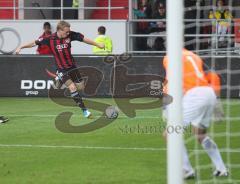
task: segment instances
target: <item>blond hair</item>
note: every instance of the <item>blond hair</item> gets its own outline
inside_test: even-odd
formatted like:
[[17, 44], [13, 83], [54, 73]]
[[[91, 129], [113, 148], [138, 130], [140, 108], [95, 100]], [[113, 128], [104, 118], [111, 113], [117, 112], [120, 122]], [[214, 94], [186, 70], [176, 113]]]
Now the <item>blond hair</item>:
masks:
[[60, 30], [62, 30], [66, 27], [70, 27], [70, 23], [69, 23], [65, 21], [59, 21], [57, 25], [57, 31]]

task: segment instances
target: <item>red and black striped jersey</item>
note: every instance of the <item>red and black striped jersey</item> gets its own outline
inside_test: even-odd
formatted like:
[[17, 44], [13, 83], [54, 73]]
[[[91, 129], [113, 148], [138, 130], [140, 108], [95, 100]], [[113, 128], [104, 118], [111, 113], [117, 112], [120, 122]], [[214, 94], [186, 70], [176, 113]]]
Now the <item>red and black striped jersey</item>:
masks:
[[[52, 53], [52, 52], [49, 47], [48, 45], [39, 45], [37, 49], [38, 54], [43, 55], [51, 55]], [[39, 40], [47, 38], [52, 35], [50, 34], [52, 33], [49, 34], [43, 33], [38, 39]]]
[[71, 31], [67, 38], [59, 38], [57, 35], [57, 33], [53, 33], [50, 37], [46, 38], [40, 38], [40, 39], [35, 41], [36, 45], [48, 45], [52, 52], [52, 53], [54, 56], [56, 64], [58, 70], [66, 70], [75, 67], [75, 62], [72, 56], [71, 51], [71, 42], [74, 41], [78, 41], [82, 42], [84, 37], [84, 35], [83, 34]]

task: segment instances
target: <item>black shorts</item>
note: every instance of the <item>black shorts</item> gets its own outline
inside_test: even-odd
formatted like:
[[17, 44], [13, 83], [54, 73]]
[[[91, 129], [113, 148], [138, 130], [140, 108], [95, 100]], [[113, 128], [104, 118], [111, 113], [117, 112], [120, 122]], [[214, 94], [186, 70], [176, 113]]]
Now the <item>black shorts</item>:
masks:
[[63, 83], [64, 83], [69, 80], [71, 80], [75, 83], [81, 83], [79, 82], [83, 81], [82, 77], [78, 69], [76, 68], [77, 69], [72, 69], [68, 71], [57, 71], [56, 75], [57, 74], [58, 81], [59, 80]]

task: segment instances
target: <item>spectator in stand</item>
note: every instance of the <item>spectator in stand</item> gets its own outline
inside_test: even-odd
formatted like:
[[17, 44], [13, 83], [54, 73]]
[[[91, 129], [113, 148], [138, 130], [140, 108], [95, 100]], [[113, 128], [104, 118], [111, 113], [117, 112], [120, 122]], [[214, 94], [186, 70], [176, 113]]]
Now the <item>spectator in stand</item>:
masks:
[[[166, 9], [165, 4], [159, 1], [156, 1], [155, 4], [156, 9], [153, 11], [153, 15], [152, 18], [155, 19], [159, 19], [159, 21], [155, 22], [151, 22], [149, 25], [149, 30], [148, 32], [153, 35], [165, 34], [166, 30]], [[153, 48], [155, 41], [157, 37], [150, 37], [147, 39], [147, 43], [148, 47]]]
[[230, 27], [231, 25], [231, 20], [233, 17], [231, 13], [228, 9], [224, 9], [224, 4], [223, 0], [218, 0], [217, 3], [217, 9], [214, 11], [211, 10], [209, 13], [209, 19], [216, 20], [216, 21], [217, 22], [213, 21], [213, 33], [216, 32], [219, 36], [217, 42], [218, 40], [219, 44], [220, 47], [225, 45], [226, 44], [225, 39], [225, 35], [230, 33], [231, 31]]
[[[45, 22], [43, 25], [43, 29], [44, 31], [43, 33], [38, 39], [42, 40], [49, 37], [49, 35], [50, 37], [52, 33], [51, 30], [51, 26], [49, 22]], [[39, 45], [37, 49], [37, 53], [41, 55], [51, 55], [52, 53], [49, 47], [45, 45]]]
[[142, 19], [145, 18], [150, 19], [151, 17], [152, 12], [151, 1], [153, 0], [142, 0], [138, 1], [138, 6], [137, 4], [138, 8], [137, 9], [133, 9], [134, 15], [138, 18]]
[[160, 2], [157, 2], [156, 6], [157, 8], [153, 13], [153, 14], [152, 18], [155, 19], [160, 19], [160, 21], [156, 22], [151, 22], [150, 25], [151, 32], [161, 32], [166, 31], [166, 21], [163, 19], [166, 19], [166, 8], [164, 4]]
[[[151, 0], [140, 0], [138, 4], [138, 9], [133, 9], [134, 13], [135, 16], [139, 19], [151, 19], [152, 17], [151, 18], [152, 11], [151, 4]], [[138, 25], [138, 32], [141, 33], [146, 33], [146, 31], [148, 28], [148, 22], [139, 22]]]
[[[151, 18], [152, 10], [151, 6], [152, 0], [141, 0], [139, 1], [138, 2], [138, 9], [134, 9], [134, 15], [139, 19], [149, 19]], [[136, 38], [137, 51], [138, 50], [146, 50], [148, 49], [147, 44], [147, 38], [145, 37], [138, 37], [140, 38]], [[137, 23], [137, 31], [135, 31], [139, 34], [148, 34], [148, 22], [144, 21]]]

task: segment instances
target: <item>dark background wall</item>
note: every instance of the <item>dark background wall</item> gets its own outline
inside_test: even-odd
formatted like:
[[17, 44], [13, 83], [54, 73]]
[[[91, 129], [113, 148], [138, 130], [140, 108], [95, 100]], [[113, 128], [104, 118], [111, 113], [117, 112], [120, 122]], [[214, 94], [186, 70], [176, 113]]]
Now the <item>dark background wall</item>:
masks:
[[[55, 71], [53, 57], [25, 56], [0, 56], [0, 66], [1, 70], [0, 85], [0, 96], [10, 96], [15, 97], [26, 96], [48, 96], [48, 87], [53, 80], [54, 79], [47, 74], [46, 69], [54, 73]], [[86, 96], [103, 97], [112, 95], [111, 86], [113, 80], [111, 80], [114, 74], [114, 66], [124, 66], [127, 70], [127, 74], [138, 75], [157, 75], [164, 76], [164, 71], [162, 65], [162, 57], [133, 57], [127, 61], [121, 61], [116, 59], [116, 64], [105, 62], [103, 57], [75, 57], [78, 66], [85, 67], [84, 71], [90, 71], [91, 74], [96, 71], [100, 71], [102, 74], [102, 79], [95, 94], [86, 94]], [[226, 97], [228, 90], [231, 97], [239, 98], [240, 82], [240, 65], [239, 58], [232, 58], [230, 60], [225, 57], [212, 58], [204, 57], [204, 60], [207, 65], [209, 70], [214, 69], [221, 75], [222, 81], [222, 97]], [[122, 80], [129, 80], [118, 75], [113, 78], [118, 82]], [[99, 76], [95, 77], [95, 79], [93, 74], [93, 80], [97, 82], [99, 81]], [[142, 78], [146, 80], [146, 77]], [[226, 67], [230, 66], [230, 68]]]

